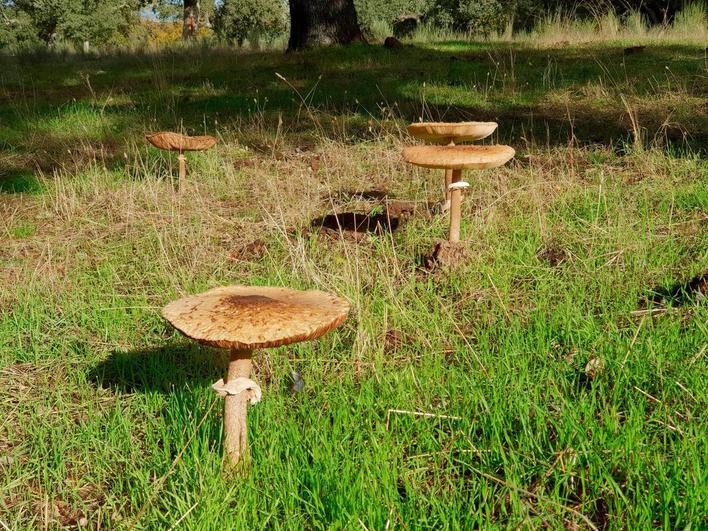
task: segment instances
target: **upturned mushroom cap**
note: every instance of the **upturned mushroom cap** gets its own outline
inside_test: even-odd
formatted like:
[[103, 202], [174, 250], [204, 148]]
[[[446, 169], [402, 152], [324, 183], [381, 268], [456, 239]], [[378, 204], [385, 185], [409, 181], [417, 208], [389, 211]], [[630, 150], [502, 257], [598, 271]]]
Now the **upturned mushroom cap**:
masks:
[[203, 136], [188, 136], [172, 132], [159, 132], [152, 134], [147, 134], [146, 138], [151, 144], [160, 149], [175, 151], [197, 151], [206, 150], [212, 147], [216, 144], [216, 138], [207, 135]]
[[333, 295], [316, 290], [302, 291], [279, 287], [228, 286], [214, 289], [201, 294], [189, 296], [170, 303], [162, 311], [163, 317], [185, 335], [202, 343], [223, 348], [248, 349], [275, 347], [317, 338], [336, 327], [344, 321], [350, 308], [347, 302]]
[[428, 168], [453, 169], [481, 169], [497, 167], [509, 161], [515, 155], [515, 150], [509, 146], [501, 145], [486, 146], [470, 145], [468, 146], [420, 146], [408, 147], [403, 150], [404, 159], [408, 162], [415, 165]]
[[461, 122], [455, 123], [433, 122], [423, 122], [412, 124], [408, 126], [408, 132], [415, 137], [433, 143], [448, 143], [452, 140], [456, 143], [461, 142], [477, 140], [485, 138], [492, 134], [497, 128], [497, 123], [493, 122]]

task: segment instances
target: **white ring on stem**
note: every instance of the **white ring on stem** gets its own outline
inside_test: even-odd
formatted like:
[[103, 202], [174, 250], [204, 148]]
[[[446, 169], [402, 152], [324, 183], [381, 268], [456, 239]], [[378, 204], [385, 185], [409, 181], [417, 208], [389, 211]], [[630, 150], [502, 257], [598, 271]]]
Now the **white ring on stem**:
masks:
[[211, 386], [219, 395], [224, 397], [228, 395], [237, 395], [245, 391], [253, 391], [253, 394], [250, 399], [250, 404], [256, 404], [262, 399], [261, 387], [249, 378], [239, 377], [225, 384], [222, 378]]
[[452, 183], [448, 186], [448, 190], [452, 191], [455, 190], [461, 190], [470, 187], [469, 183], [465, 181], [458, 181]]

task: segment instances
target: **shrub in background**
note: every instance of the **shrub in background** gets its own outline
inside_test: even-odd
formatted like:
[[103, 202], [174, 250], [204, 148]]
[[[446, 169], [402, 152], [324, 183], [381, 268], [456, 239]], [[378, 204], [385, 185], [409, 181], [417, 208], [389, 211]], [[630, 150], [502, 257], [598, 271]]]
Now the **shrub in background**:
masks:
[[13, 8], [0, 6], [0, 49], [8, 47], [29, 47], [41, 44], [41, 40], [37, 34], [36, 28], [33, 26], [31, 18], [25, 13]]
[[124, 43], [132, 25], [137, 22], [139, 0], [126, 0], [122, 2], [111, 0], [15, 0], [11, 2], [0, 3], [3, 25], [10, 31], [1, 31], [0, 44], [19, 44], [40, 41], [50, 45], [60, 42], [80, 44], [84, 41], [89, 41], [93, 44], [119, 44]]
[[182, 20], [158, 20], [142, 19], [139, 25], [134, 28], [130, 36], [131, 43], [143, 46], [154, 47], [162, 47], [173, 44], [182, 40]]
[[220, 39], [230, 42], [234, 42], [241, 46], [247, 39], [254, 47], [258, 47], [261, 40], [271, 41], [288, 30], [288, 11], [287, 4], [281, 0], [225, 0], [216, 8], [214, 23], [214, 30]]
[[71, 2], [64, 2], [72, 5], [61, 21], [60, 28], [61, 38], [76, 44], [88, 41], [92, 44], [102, 45], [111, 44], [126, 44], [128, 35], [133, 25], [138, 23], [137, 10], [137, 2], [117, 2], [110, 0], [75, 0]]
[[498, 0], [435, 0], [426, 17], [427, 22], [435, 26], [473, 34], [486, 35], [501, 32], [506, 25], [510, 11], [514, 6], [513, 4], [505, 6]]
[[382, 38], [391, 34], [391, 28], [394, 22], [401, 17], [412, 15], [421, 17], [428, 12], [434, 0], [390, 0], [386, 1], [376, 0], [354, 0], [360, 26], [367, 35], [378, 38]]
[[368, 34], [380, 38], [391, 33], [391, 28], [394, 22], [403, 16], [416, 15], [428, 26], [446, 30], [485, 35], [503, 31], [511, 15], [521, 4], [525, 5], [536, 0], [391, 0], [384, 2], [377, 0], [354, 0], [362, 29]]
[[[141, 0], [143, 3], [152, 4], [152, 10], [157, 18], [166, 23], [171, 23], [176, 22], [183, 23], [185, 13], [184, 6], [184, 0]], [[197, 37], [201, 37], [210, 36], [210, 32], [201, 31], [205, 28], [211, 30], [216, 8], [216, 4], [215, 0], [198, 0], [198, 32]]]

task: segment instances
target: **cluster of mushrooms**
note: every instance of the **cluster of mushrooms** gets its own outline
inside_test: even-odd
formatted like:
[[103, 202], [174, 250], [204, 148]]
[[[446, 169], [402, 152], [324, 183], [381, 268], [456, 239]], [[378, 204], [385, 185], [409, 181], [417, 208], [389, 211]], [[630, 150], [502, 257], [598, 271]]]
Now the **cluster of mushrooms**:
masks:
[[[230, 358], [226, 375], [211, 387], [224, 399], [225, 460], [227, 467], [247, 463], [249, 454], [246, 419], [248, 403], [254, 404], [261, 400], [261, 388], [250, 378], [253, 349], [272, 348], [317, 338], [340, 325], [346, 318], [350, 308], [346, 301], [334, 295], [315, 290], [303, 291], [280, 287], [227, 286], [213, 289], [204, 293], [185, 297], [170, 303], [162, 311], [162, 316], [183, 334], [203, 344], [229, 350]], [[498, 125], [492, 122], [466, 122], [462, 123], [413, 123], [408, 129], [413, 136], [437, 145], [423, 145], [405, 148], [403, 154], [406, 161], [418, 166], [445, 170], [445, 200], [443, 210], [450, 213], [449, 243], [459, 242], [462, 191], [470, 185], [462, 179], [462, 170], [491, 168], [503, 165], [515, 155], [514, 150], [508, 146], [457, 145], [462, 142], [482, 139], [492, 134]], [[190, 137], [168, 131], [145, 136], [155, 147], [179, 152], [180, 172], [180, 190], [184, 185], [187, 162], [182, 152], [207, 149], [217, 142], [212, 136]]]
[[461, 122], [455, 123], [423, 122], [413, 124], [408, 127], [409, 134], [434, 145], [413, 146], [404, 149], [403, 156], [408, 163], [421, 167], [445, 170], [445, 199], [443, 211], [449, 210], [450, 219], [448, 241], [453, 244], [459, 242], [460, 238], [462, 192], [471, 185], [462, 179], [462, 169], [481, 170], [500, 166], [512, 159], [516, 151], [507, 145], [457, 145], [463, 142], [478, 140], [488, 137], [497, 129], [497, 122]]

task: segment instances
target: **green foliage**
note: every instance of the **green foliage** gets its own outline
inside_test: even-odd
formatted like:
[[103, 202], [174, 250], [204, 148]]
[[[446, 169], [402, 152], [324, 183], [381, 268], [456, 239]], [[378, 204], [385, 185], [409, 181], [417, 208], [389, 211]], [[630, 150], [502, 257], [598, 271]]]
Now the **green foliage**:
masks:
[[[645, 23], [667, 25], [680, 16], [680, 10], [689, 11], [690, 4], [674, 0], [582, 0], [575, 2], [565, 2], [561, 0], [392, 0], [386, 3], [375, 0], [355, 0], [360, 23], [365, 32], [375, 33], [374, 29], [382, 25], [388, 33], [392, 23], [401, 15], [415, 15], [421, 17], [428, 26], [441, 30], [451, 30], [485, 35], [502, 31], [508, 23], [512, 23], [515, 30], [528, 30], [549, 17], [558, 16], [569, 19], [596, 20], [610, 13], [618, 16], [623, 22], [634, 14], [639, 14]], [[703, 22], [699, 17], [694, 17], [696, 27]]]
[[0, 5], [0, 48], [15, 46], [28, 46], [40, 43], [40, 41], [35, 32], [33, 27], [31, 18], [25, 13], [20, 11], [13, 7]]
[[288, 15], [286, 4], [279, 0], [225, 0], [217, 9], [215, 15], [214, 30], [220, 38], [227, 41], [236, 42], [241, 46], [246, 39], [257, 45], [261, 39], [270, 40], [286, 31]]
[[431, 0], [391, 0], [387, 2], [382, 2], [379, 0], [354, 0], [357, 11], [358, 18], [361, 28], [366, 32], [371, 32], [378, 22], [390, 25], [401, 16], [412, 15], [420, 16], [427, 12], [431, 4]]
[[64, 39], [74, 42], [88, 41], [99, 44], [105, 44], [123, 40], [119, 37], [127, 35], [137, 9], [137, 4], [128, 2], [120, 3], [109, 0], [76, 0], [72, 3], [68, 3], [71, 7], [61, 21], [60, 30]]
[[370, 32], [379, 24], [391, 25], [398, 18], [405, 15], [416, 15], [428, 23], [436, 27], [460, 31], [485, 34], [502, 30], [511, 13], [514, 13], [521, 4], [526, 4], [535, 0], [525, 0], [510, 2], [502, 0], [393, 0], [389, 2], [380, 2], [376, 0], [356, 0], [356, 5], [360, 23], [364, 30]]
[[426, 18], [434, 25], [472, 33], [486, 34], [501, 31], [506, 23], [509, 7], [505, 8], [499, 0], [435, 0]]
[[[182, 19], [184, 12], [183, 8], [184, 4], [183, 0], [156, 0], [152, 2], [152, 10], [159, 19], [170, 21], [178, 20]], [[216, 8], [214, 0], [199, 0], [199, 12], [200, 24], [209, 24], [215, 13]]]
[[4, 22], [10, 31], [0, 33], [0, 46], [35, 42], [39, 40], [49, 44], [61, 41], [79, 43], [87, 40], [94, 44], [106, 44], [120, 42], [127, 34], [136, 16], [140, 4], [138, 0], [129, 0], [119, 3], [109, 0], [17, 0], [3, 6], [3, 14], [10, 11], [17, 23], [7, 24], [8, 16]]

